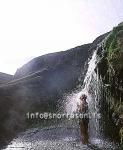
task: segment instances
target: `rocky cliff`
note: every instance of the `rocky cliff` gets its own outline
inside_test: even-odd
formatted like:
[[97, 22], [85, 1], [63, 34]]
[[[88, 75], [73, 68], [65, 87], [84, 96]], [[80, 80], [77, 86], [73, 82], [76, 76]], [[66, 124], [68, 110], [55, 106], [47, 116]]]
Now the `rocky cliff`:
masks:
[[65, 51], [46, 55], [38, 57], [26, 64], [19, 69], [18, 69], [11, 82], [5, 84], [0, 86], [0, 135], [5, 134], [16, 132], [26, 127], [26, 120], [25, 116], [27, 112], [40, 111], [57, 111], [58, 107], [62, 102], [62, 96], [66, 93], [70, 92], [77, 88], [77, 85], [82, 84], [87, 68], [87, 62], [98, 45], [108, 34], [104, 34], [96, 39], [93, 43], [88, 44], [84, 45]]
[[13, 78], [13, 76], [8, 74], [2, 73], [0, 71], [0, 84], [4, 84], [12, 80]]
[[115, 124], [119, 129], [120, 134], [123, 130], [123, 23], [121, 23], [116, 27], [114, 27], [102, 44], [101, 51], [101, 52], [103, 51], [102, 57], [99, 63], [98, 64], [98, 71], [102, 81], [104, 85], [103, 90], [104, 90], [103, 101], [106, 105], [103, 105], [108, 107], [108, 112], [110, 116], [110, 120], [112, 119]]

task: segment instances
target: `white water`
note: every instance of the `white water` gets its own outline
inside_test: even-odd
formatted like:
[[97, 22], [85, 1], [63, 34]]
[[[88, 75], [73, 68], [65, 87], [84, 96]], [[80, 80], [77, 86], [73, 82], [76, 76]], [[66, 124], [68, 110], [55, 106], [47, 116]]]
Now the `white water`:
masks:
[[[101, 133], [102, 127], [100, 124], [100, 119], [101, 115], [99, 112], [100, 107], [99, 103], [101, 99], [102, 89], [103, 84], [102, 83], [101, 79], [98, 74], [98, 69], [96, 68], [98, 61], [102, 58], [99, 58], [97, 54], [97, 50], [95, 50], [88, 64], [88, 68], [83, 84], [81, 91], [80, 91], [73, 93], [67, 97], [68, 101], [66, 108], [68, 113], [73, 113], [77, 108], [77, 104], [79, 101], [79, 99], [82, 94], [86, 94], [87, 96], [87, 100], [89, 108], [89, 115], [91, 112], [92, 116], [94, 113], [96, 116], [96, 117], [94, 116], [89, 119], [89, 132], [88, 130], [89, 136], [89, 141], [90, 143], [98, 146], [99, 148], [104, 149], [104, 147], [107, 149], [115, 149], [115, 145], [116, 146], [113, 142], [109, 141], [109, 139], [105, 139]], [[95, 71], [96, 69], [96, 73]]]
[[66, 106], [67, 112], [71, 114], [72, 113], [76, 111], [77, 107], [77, 103], [79, 103], [79, 98], [82, 94], [86, 94], [87, 96], [87, 100], [89, 108], [89, 112], [92, 116], [89, 121], [89, 132], [90, 140], [91, 140], [93, 136], [93, 138], [97, 138], [99, 134], [99, 117], [98, 119], [99, 111], [99, 103], [98, 94], [99, 90], [98, 83], [98, 76], [95, 72], [95, 70], [97, 62], [97, 53], [96, 49], [92, 56], [88, 64], [88, 68], [83, 84], [81, 91], [79, 91], [75, 93], [73, 93], [67, 97], [68, 102]]
[[[21, 135], [20, 135], [11, 142], [5, 150], [19, 149], [21, 150], [26, 149], [24, 150], [29, 150], [33, 149], [38, 150], [42, 149], [43, 150], [67, 150], [81, 150], [79, 149], [86, 150], [92, 150], [95, 148], [91, 148], [79, 142], [77, 142], [80, 137], [79, 138], [78, 126], [76, 129], [73, 125], [72, 128], [69, 128], [68, 124], [64, 124], [65, 125], [60, 128], [58, 126], [54, 128], [49, 127], [46, 131], [46, 129], [42, 129], [41, 131], [40, 127], [37, 132], [33, 131], [35, 129], [30, 129], [30, 131], [25, 132]], [[95, 51], [92, 56], [92, 57], [88, 63], [88, 68], [83, 84], [82, 89], [71, 94], [67, 96], [66, 111], [67, 113], [71, 114], [75, 112], [77, 108], [77, 103], [79, 103], [79, 99], [82, 94], [86, 94], [87, 96], [87, 100], [89, 108], [89, 113], [94, 114], [99, 114], [99, 103], [101, 92], [101, 82], [98, 75], [98, 71], [96, 74], [95, 71], [96, 67], [98, 58], [97, 57], [97, 50], [95, 50]], [[106, 149], [109, 150], [115, 150], [115, 144], [106, 139], [102, 139], [104, 138], [100, 136], [100, 126], [98, 116], [97, 118], [93, 117], [91, 117], [89, 121], [89, 141], [92, 145], [93, 146], [94, 145], [98, 147], [102, 150]]]
[[[30, 131], [25, 132], [21, 135], [20, 135], [11, 142], [5, 150], [10, 150], [17, 149], [24, 150], [22, 149], [29, 150], [33, 149], [37, 150], [41, 150], [39, 149], [46, 150], [74, 150], [81, 150], [79, 149], [86, 150], [91, 150], [95, 148], [90, 148], [86, 145], [84, 145], [80, 144], [82, 143], [75, 141], [79, 139], [78, 128], [71, 127], [73, 128], [67, 128], [63, 127], [61, 128], [55, 127], [54, 129], [48, 128], [48, 130], [38, 128], [38, 131], [35, 133], [34, 129], [30, 129]], [[89, 111], [92, 113], [98, 113], [99, 111], [99, 106], [100, 84], [98, 75], [95, 72], [96, 65], [97, 61], [97, 57], [96, 52], [98, 51], [95, 51], [90, 61], [89, 60], [88, 68], [84, 81], [83, 87], [80, 91], [73, 93], [67, 97], [66, 111], [71, 114], [72, 113], [76, 110], [77, 106], [77, 102], [79, 102], [79, 98], [82, 93], [86, 94], [88, 98], [87, 100], [89, 107]], [[110, 150], [115, 150], [115, 145], [107, 140], [108, 139], [103, 139], [99, 137], [100, 132], [99, 127], [99, 119], [95, 118], [91, 118], [89, 121], [89, 130], [90, 142], [98, 147], [103, 150], [105, 149]]]

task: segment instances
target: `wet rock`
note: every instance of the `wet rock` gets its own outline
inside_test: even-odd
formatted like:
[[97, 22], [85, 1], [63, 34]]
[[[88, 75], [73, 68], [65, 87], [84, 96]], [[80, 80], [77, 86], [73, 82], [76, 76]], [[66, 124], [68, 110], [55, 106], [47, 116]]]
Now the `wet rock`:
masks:
[[12, 80], [13, 79], [13, 75], [11, 75], [3, 73], [0, 72], [0, 84], [4, 84]]
[[35, 121], [31, 121], [26, 118], [26, 113], [29, 112], [45, 112], [43, 111], [52, 112], [57, 111], [59, 106], [61, 106], [63, 102], [63, 95], [76, 89], [78, 85], [83, 83], [84, 76], [86, 72], [87, 68], [87, 62], [96, 48], [99, 43], [105, 38], [106, 34], [104, 34], [96, 39], [93, 43], [83, 45], [66, 51], [55, 53], [49, 54], [42, 56], [36, 58], [31, 61], [23, 66], [19, 69], [17, 71], [14, 76], [12, 81], [0, 86], [0, 135], [5, 133], [10, 134], [15, 133], [26, 128], [29, 125], [34, 125], [34, 122], [38, 122], [39, 120]]
[[[103, 56], [101, 60], [98, 64], [99, 75], [100, 75], [104, 84], [109, 85], [108, 87], [105, 87], [104, 92], [105, 90], [105, 94], [103, 98], [110, 109], [109, 113], [113, 114], [112, 115], [112, 119], [113, 119], [115, 124], [119, 127], [119, 131], [121, 127], [122, 129], [123, 123], [123, 117], [122, 119], [123, 113], [123, 73], [123, 23], [120, 24], [112, 30], [104, 41], [104, 44], [101, 46], [103, 47], [105, 51]], [[106, 94], [110, 95], [110, 99], [108, 96], [106, 98]]]

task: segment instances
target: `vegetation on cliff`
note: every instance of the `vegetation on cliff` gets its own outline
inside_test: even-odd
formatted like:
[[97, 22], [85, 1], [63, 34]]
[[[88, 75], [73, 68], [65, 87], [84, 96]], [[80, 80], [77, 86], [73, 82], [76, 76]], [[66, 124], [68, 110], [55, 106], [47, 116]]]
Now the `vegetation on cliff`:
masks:
[[118, 126], [121, 139], [123, 139], [121, 132], [123, 129], [123, 23], [120, 23], [118, 26], [113, 28], [113, 29], [105, 39], [102, 47], [103, 47], [104, 51], [104, 55], [98, 65], [99, 73], [101, 75], [103, 83], [104, 83], [104, 90], [107, 96], [103, 95], [105, 96], [103, 98], [107, 101], [105, 101], [108, 105], [110, 115], [111, 114], [114, 121], [117, 126]]
[[[117, 109], [118, 113], [120, 110], [123, 114], [123, 110], [121, 104], [122, 106], [122, 100], [123, 90], [122, 86], [123, 80], [123, 23], [121, 23], [116, 27], [114, 28], [105, 41], [105, 49], [106, 51], [105, 58], [107, 62], [108, 69], [107, 69], [109, 84], [114, 88], [117, 93], [117, 102], [120, 95], [121, 98], [118, 103], [120, 103], [120, 109], [118, 106]], [[114, 93], [114, 90], [113, 91]], [[116, 105], [115, 106], [116, 108]]]
[[109, 63], [110, 63], [113, 70], [116, 76], [117, 73], [117, 75], [120, 74], [123, 69], [123, 60], [122, 62], [123, 58], [123, 23], [121, 23], [116, 27], [114, 28], [107, 38], [105, 44], [105, 46], [107, 54], [107, 59]]

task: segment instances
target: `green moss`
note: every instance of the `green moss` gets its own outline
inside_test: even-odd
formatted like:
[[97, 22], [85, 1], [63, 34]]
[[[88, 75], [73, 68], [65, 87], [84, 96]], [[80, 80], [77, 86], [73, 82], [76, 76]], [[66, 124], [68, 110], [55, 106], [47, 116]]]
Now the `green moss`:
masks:
[[112, 44], [112, 48], [116, 48], [117, 42], [117, 36], [120, 31], [123, 30], [123, 25], [118, 25], [120, 26], [114, 27], [112, 32], [110, 32], [109, 36], [108, 36], [106, 41], [105, 44], [106, 49], [109, 50], [109, 49]]
[[121, 144], [123, 144], [123, 127], [122, 127], [119, 132], [121, 140]]
[[123, 23], [120, 24], [111, 31], [105, 42], [105, 44], [106, 54], [108, 62], [111, 62], [109, 63], [113, 66], [112, 67], [115, 71], [116, 72], [121, 69], [123, 68], [123, 62], [121, 54], [121, 52], [123, 48]]
[[119, 105], [116, 110], [118, 114], [122, 115], [123, 111], [123, 102], [120, 104]]
[[117, 26], [123, 26], [123, 22], [122, 22]]
[[[113, 92], [115, 91], [120, 92], [119, 88], [119, 84], [118, 86], [120, 80], [123, 81], [123, 22], [116, 27], [112, 30], [106, 39], [104, 44], [105, 48], [105, 58], [107, 61], [108, 71], [107, 69], [108, 75], [109, 77], [110, 75], [111, 81], [108, 83], [111, 84], [114, 89]], [[110, 103], [110, 110], [111, 108], [113, 112], [119, 115], [120, 120], [122, 120], [123, 118], [123, 101], [121, 104], [121, 97], [120, 97], [119, 98], [117, 94], [112, 101]], [[121, 143], [123, 144], [123, 126], [122, 128], [120, 124], [120, 131], [119, 131], [121, 139]], [[123, 95], [122, 90], [119, 96], [120, 96], [122, 95], [123, 98]], [[118, 83], [117, 80], [116, 81], [116, 82], [113, 80], [117, 79], [118, 79]], [[116, 86], [116, 90], [115, 88]]]

